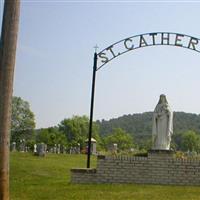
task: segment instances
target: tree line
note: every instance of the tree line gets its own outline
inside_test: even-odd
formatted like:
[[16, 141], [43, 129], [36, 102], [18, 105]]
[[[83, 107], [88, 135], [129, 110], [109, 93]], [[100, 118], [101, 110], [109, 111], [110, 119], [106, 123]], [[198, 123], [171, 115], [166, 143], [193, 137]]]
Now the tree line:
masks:
[[[87, 116], [74, 116], [70, 118], [63, 119], [57, 126], [39, 129], [35, 129], [35, 121], [34, 114], [31, 110], [28, 102], [19, 97], [13, 97], [12, 106], [11, 136], [11, 143], [16, 142], [18, 146], [21, 140], [26, 141], [26, 145], [32, 148], [35, 143], [45, 143], [50, 148], [56, 144], [60, 144], [68, 149], [72, 147], [79, 146], [84, 151], [87, 145], [86, 141], [88, 136], [88, 132], [89, 120]], [[97, 142], [97, 147], [98, 151], [105, 151], [113, 144], [118, 144], [118, 151], [129, 151], [132, 149], [145, 151], [151, 149], [151, 142], [152, 120], [153, 112], [144, 112], [146, 113], [125, 115], [118, 118], [107, 120], [98, 120], [93, 123], [93, 131], [92, 136]], [[181, 112], [174, 112], [174, 132], [172, 139], [171, 148], [175, 150], [200, 152], [200, 115]]]

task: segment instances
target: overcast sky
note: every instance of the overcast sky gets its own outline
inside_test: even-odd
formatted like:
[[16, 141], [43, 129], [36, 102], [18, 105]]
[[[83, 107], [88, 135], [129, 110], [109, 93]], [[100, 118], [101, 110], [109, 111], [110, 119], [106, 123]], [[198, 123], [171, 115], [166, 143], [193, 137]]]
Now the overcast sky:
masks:
[[[16, 62], [14, 88], [14, 95], [19, 96], [30, 103], [32, 111], [35, 113], [37, 128], [57, 125], [61, 120], [77, 115], [89, 115], [91, 86], [94, 46], [98, 43], [99, 51], [122, 39], [139, 34], [159, 31], [176, 32], [190, 35], [194, 37], [200, 38], [200, 2], [166, 2], [162, 3], [150, 1], [142, 2], [126, 1], [106, 1], [49, 1], [33, 1], [23, 0], [21, 6], [20, 27]], [[123, 115], [151, 111], [155, 108], [160, 94], [165, 93], [173, 111], [182, 111], [200, 114], [200, 53], [183, 48], [166, 46], [154, 46], [140, 49], [126, 53], [110, 62], [97, 72], [94, 119], [109, 119]], [[3, 1], [0, 0], [0, 19], [2, 22]]]

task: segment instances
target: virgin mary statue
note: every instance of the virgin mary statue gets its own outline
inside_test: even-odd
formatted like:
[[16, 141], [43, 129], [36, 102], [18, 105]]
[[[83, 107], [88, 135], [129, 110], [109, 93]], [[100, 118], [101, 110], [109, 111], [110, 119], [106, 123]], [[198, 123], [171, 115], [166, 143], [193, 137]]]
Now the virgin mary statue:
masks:
[[152, 147], [153, 150], [169, 150], [170, 148], [171, 136], [173, 133], [173, 113], [170, 108], [165, 95], [162, 94], [156, 107], [153, 114], [153, 119], [152, 138], [153, 142]]

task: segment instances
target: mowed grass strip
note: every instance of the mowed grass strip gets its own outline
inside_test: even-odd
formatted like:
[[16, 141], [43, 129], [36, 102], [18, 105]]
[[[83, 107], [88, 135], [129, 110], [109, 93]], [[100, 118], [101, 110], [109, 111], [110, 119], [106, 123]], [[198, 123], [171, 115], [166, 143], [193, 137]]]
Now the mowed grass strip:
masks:
[[[86, 155], [62, 155], [48, 154], [45, 158], [38, 157], [28, 153], [17, 153], [11, 153], [10, 174], [10, 184], [11, 200], [83, 200], [200, 200], [200, 187], [182, 186], [164, 186], [154, 185], [120, 184], [70, 184], [70, 169], [73, 168], [86, 166]], [[96, 167], [96, 158], [92, 156], [92, 166]]]

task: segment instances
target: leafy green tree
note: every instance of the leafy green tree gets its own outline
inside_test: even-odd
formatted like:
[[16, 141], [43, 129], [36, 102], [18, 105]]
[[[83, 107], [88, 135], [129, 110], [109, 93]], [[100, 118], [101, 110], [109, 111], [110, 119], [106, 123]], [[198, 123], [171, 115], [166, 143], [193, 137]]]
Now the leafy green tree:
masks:
[[144, 150], [147, 151], [151, 149], [152, 147], [152, 138], [148, 138], [150, 139], [144, 139], [140, 144], [138, 147], [140, 150]]
[[123, 129], [119, 128], [114, 128], [116, 129], [113, 129], [112, 133], [105, 138], [105, 144], [108, 146], [114, 143], [116, 143], [118, 145], [118, 149], [121, 150], [127, 150], [134, 146], [133, 139], [133, 137], [125, 131]]
[[199, 152], [200, 150], [200, 136], [198, 135], [193, 131], [186, 131], [188, 132], [184, 132], [182, 136], [181, 145], [182, 150], [186, 151], [190, 151], [190, 152], [194, 151]]
[[67, 139], [65, 135], [60, 131], [59, 131], [57, 127], [50, 127], [48, 128], [40, 129], [37, 134], [36, 141], [38, 143], [44, 143], [48, 145], [48, 147], [52, 147], [56, 144], [59, 144], [64, 146], [68, 146]]
[[28, 102], [19, 97], [14, 96], [12, 99], [12, 109], [11, 128], [11, 141], [13, 141], [17, 142], [21, 139], [25, 139], [27, 140], [31, 139], [34, 135], [35, 122], [34, 113], [31, 111], [30, 106]]
[[[58, 126], [59, 127], [59, 131], [63, 132], [67, 138], [68, 143], [72, 146], [74, 146], [78, 144], [78, 142], [81, 146], [82, 148], [85, 144], [85, 140], [89, 137], [88, 136], [89, 120], [87, 116], [73, 116], [72, 118], [64, 119], [63, 122], [62, 120]], [[98, 127], [96, 123], [93, 123], [93, 130], [92, 137], [96, 139], [98, 143], [100, 140], [100, 138], [98, 132]]]
[[48, 129], [49, 128], [43, 128], [37, 131], [36, 139], [36, 143], [44, 143], [48, 145], [50, 140], [50, 135]]
[[178, 150], [182, 150], [183, 149], [182, 146], [182, 141], [183, 133], [185, 132], [177, 132], [179, 133], [174, 133], [172, 136], [171, 147], [174, 147], [171, 149]]

